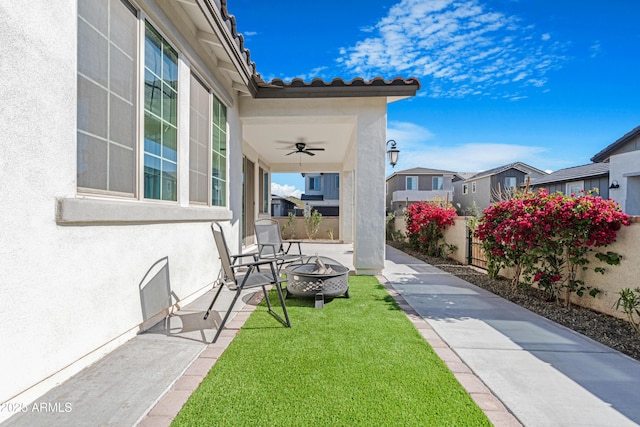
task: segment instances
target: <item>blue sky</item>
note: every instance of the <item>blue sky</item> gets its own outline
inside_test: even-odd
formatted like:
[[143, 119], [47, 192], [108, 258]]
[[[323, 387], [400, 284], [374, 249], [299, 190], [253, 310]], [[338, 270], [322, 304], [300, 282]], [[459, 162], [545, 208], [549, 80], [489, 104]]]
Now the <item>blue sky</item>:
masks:
[[[592, 156], [640, 123], [640, 2], [636, 0], [384, 0], [313, 1], [309, 0], [258, 2], [251, 0], [229, 0], [228, 11], [233, 14], [259, 72], [265, 80], [301, 78], [308, 81], [318, 77], [329, 81], [334, 78], [417, 77], [422, 84], [416, 98], [389, 104], [387, 137], [397, 140], [401, 155], [396, 170], [423, 167], [465, 172], [485, 170], [519, 160], [543, 170], [554, 170], [589, 163]], [[276, 195], [304, 189], [301, 175], [276, 173], [272, 179]]]

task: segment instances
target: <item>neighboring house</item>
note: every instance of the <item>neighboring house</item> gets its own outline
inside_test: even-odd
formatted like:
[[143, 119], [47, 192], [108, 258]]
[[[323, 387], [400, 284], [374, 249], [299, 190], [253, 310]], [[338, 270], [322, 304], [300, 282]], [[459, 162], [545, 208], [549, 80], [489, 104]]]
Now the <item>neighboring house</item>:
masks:
[[517, 162], [502, 166], [474, 174], [463, 179], [456, 179], [453, 184], [454, 188], [454, 205], [460, 214], [467, 214], [482, 213], [482, 211], [501, 198], [508, 197], [508, 194], [513, 192], [526, 182], [528, 177], [532, 179], [541, 177], [547, 175], [547, 173], [536, 168], [521, 162]]
[[340, 174], [336, 173], [302, 173], [305, 180], [305, 192], [300, 196], [305, 206], [309, 206], [316, 210], [324, 216], [339, 216], [340, 186]]
[[549, 193], [558, 192], [569, 195], [580, 195], [590, 191], [594, 191], [605, 199], [609, 198], [609, 163], [593, 163], [589, 164], [562, 169], [541, 177], [532, 179], [529, 187], [533, 190], [545, 188]]
[[609, 197], [620, 204], [624, 212], [630, 215], [640, 215], [640, 126], [638, 126], [605, 148], [590, 159], [594, 162], [604, 162], [609, 164]]
[[303, 210], [302, 206], [301, 208], [302, 202], [298, 199], [291, 197], [284, 197], [275, 195], [271, 195], [271, 215], [275, 217], [280, 217], [287, 216], [292, 212], [295, 216], [298, 211], [302, 211]]
[[[236, 253], [255, 241], [254, 220], [269, 216], [270, 174], [311, 171], [340, 172], [341, 194], [340, 240], [353, 244], [353, 264], [359, 274], [377, 274], [384, 268], [384, 191], [387, 103], [415, 96], [420, 84], [416, 79], [330, 80], [263, 81], [223, 0], [174, 1], [156, 0], [34, 0], [0, 3], [0, 54], [2, 58], [0, 172], [3, 200], [0, 232], [2, 340], [0, 360], [0, 402], [31, 403], [49, 388], [79, 371], [174, 311], [209, 291], [221, 271], [209, 223], [221, 221], [231, 250]], [[315, 156], [287, 156], [279, 141], [291, 141], [290, 151], [300, 139], [327, 142]], [[11, 414], [1, 410], [0, 421]]]
[[429, 201], [436, 200], [453, 201], [453, 180], [458, 176], [455, 172], [443, 170], [424, 168], [419, 167], [395, 172], [386, 179], [386, 211], [389, 212], [399, 213], [410, 204], [421, 201]]

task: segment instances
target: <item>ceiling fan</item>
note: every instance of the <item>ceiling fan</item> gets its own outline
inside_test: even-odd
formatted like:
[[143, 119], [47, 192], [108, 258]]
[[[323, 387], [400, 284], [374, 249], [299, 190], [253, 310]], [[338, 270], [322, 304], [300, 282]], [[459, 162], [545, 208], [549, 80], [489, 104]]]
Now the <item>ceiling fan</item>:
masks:
[[315, 156], [315, 152], [314, 154], [313, 151], [324, 151], [324, 148], [313, 148], [311, 147], [307, 148], [307, 143], [304, 142], [302, 138], [300, 141], [294, 143], [286, 141], [276, 141], [282, 143], [293, 144], [293, 148], [292, 146], [291, 149], [295, 148], [295, 150], [290, 152], [285, 155], [289, 155], [299, 153], [297, 154], [303, 153], [311, 156]]

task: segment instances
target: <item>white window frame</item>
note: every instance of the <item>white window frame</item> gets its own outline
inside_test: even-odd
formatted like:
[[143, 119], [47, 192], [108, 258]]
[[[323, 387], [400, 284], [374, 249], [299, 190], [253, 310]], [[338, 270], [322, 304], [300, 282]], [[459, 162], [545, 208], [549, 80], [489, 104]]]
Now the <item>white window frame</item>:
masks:
[[[577, 181], [567, 182], [565, 186], [565, 194], [569, 196], [574, 195], [578, 197], [584, 194], [584, 181], [580, 180], [582, 181]], [[576, 190], [577, 187], [577, 192]]]
[[[406, 176], [405, 179], [405, 190], [410, 191], [414, 191], [418, 190], [418, 176]], [[410, 188], [409, 183], [410, 181], [415, 182], [415, 188]], [[410, 186], [413, 187], [413, 186], [414, 185]]]
[[474, 181], [471, 183], [471, 187], [472, 193], [476, 193], [477, 185], [476, 186], [476, 181]]
[[462, 192], [464, 194], [468, 194], [469, 192], [469, 185], [465, 183], [464, 185], [463, 183]]
[[[432, 177], [432, 190], [444, 190], [444, 178], [440, 176], [436, 176]], [[440, 186], [436, 185], [437, 182], [439, 182], [443, 185]]]
[[[195, 62], [186, 58], [181, 50], [177, 48], [172, 39], [165, 34], [144, 11], [128, 2], [127, 5], [135, 12], [137, 40], [136, 45], [138, 60], [137, 73], [134, 78], [137, 97], [136, 118], [137, 125], [135, 147], [136, 159], [134, 172], [136, 179], [134, 188], [135, 194], [125, 194], [93, 188], [76, 187], [77, 194], [90, 197], [79, 197], [61, 198], [57, 200], [56, 219], [57, 224], [71, 225], [133, 223], [151, 223], [209, 221], [227, 221], [232, 219], [232, 213], [229, 208], [229, 123], [225, 121], [226, 136], [225, 185], [226, 197], [224, 206], [210, 206], [206, 210], [199, 206], [188, 206], [189, 192], [180, 191], [182, 184], [178, 184], [177, 201], [172, 201], [144, 198], [144, 158], [143, 154], [144, 132], [144, 63], [145, 21], [149, 22], [154, 28], [178, 54], [178, 126], [183, 129], [178, 131], [178, 159], [177, 177], [179, 181], [188, 179], [189, 168], [187, 163], [180, 159], [185, 144], [189, 145], [189, 140], [180, 136], [188, 122], [189, 107], [183, 106], [180, 98], [188, 89], [189, 73], [198, 71], [191, 64]], [[223, 106], [229, 110], [228, 96], [214, 94]], [[210, 87], [215, 87], [215, 76], [209, 75], [209, 79], [203, 80]], [[149, 206], [154, 206], [150, 211]]]
[[309, 181], [308, 185], [309, 191], [321, 191], [321, 181], [320, 176], [310, 176], [308, 177]]
[[[517, 177], [505, 177], [504, 180], [504, 190], [509, 190], [512, 188], [517, 188]], [[507, 181], [510, 180], [514, 182], [514, 185], [509, 185]]]

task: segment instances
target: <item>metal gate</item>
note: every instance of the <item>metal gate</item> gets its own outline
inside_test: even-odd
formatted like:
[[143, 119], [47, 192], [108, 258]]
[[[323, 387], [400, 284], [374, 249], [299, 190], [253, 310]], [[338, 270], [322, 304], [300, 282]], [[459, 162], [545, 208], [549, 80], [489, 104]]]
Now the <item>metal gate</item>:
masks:
[[482, 245], [482, 241], [473, 235], [472, 231], [468, 229], [468, 264], [477, 267], [487, 270], [488, 266], [488, 262]]

